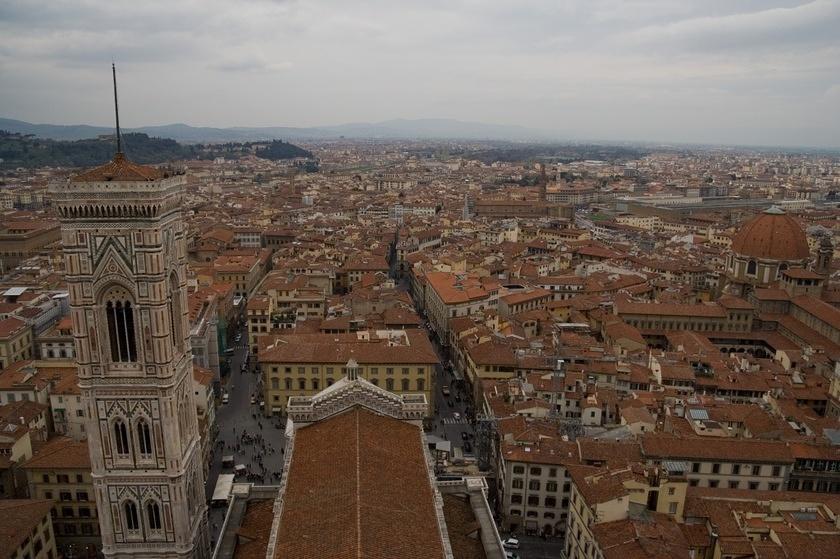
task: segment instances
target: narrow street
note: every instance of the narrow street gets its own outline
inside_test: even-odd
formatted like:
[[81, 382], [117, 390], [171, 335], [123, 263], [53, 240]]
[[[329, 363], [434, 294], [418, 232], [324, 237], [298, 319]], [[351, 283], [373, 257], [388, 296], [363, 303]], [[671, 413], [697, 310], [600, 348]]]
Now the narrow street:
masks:
[[[219, 475], [223, 473], [233, 474], [233, 468], [223, 468], [223, 457], [233, 455], [235, 465], [242, 465], [254, 476], [250, 479], [245, 475], [236, 475], [236, 482], [250, 481], [262, 485], [279, 485], [279, 475], [282, 471], [285, 423], [263, 417], [258, 404], [261, 399], [258, 389], [259, 375], [253, 372], [254, 361], [244, 373], [241, 368], [247, 357], [247, 328], [243, 326], [239, 331], [243, 338], [232, 346], [235, 350], [231, 360], [231, 373], [222, 387], [222, 394], [228, 393], [229, 400], [227, 404], [218, 403], [216, 413], [216, 425], [218, 433], [214, 442], [213, 460], [209, 470], [206, 486], [206, 498], [210, 501]], [[212, 507], [208, 510], [211, 538], [215, 541], [221, 529], [227, 507]], [[265, 451], [259, 442], [246, 443], [242, 438], [245, 433], [251, 436], [261, 436]], [[256, 395], [255, 404], [251, 403], [251, 395]], [[260, 458], [265, 469], [265, 476], [260, 466]]]

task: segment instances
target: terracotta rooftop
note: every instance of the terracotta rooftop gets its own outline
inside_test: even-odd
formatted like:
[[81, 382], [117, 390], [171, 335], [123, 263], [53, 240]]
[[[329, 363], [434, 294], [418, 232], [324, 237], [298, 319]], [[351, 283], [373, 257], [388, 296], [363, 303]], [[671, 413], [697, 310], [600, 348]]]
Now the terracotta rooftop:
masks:
[[650, 513], [646, 519], [628, 519], [598, 524], [591, 528], [605, 559], [676, 559], [693, 557], [689, 550], [689, 544], [679, 526], [674, 520], [663, 514]]
[[91, 464], [87, 442], [81, 442], [65, 437], [55, 437], [34, 450], [32, 458], [25, 463], [23, 467], [33, 469], [75, 469], [90, 470]]
[[163, 172], [153, 167], [136, 164], [127, 159], [123, 153], [118, 152], [110, 162], [82, 173], [73, 178], [71, 182], [108, 182], [112, 181], [129, 182], [149, 182], [164, 178]]
[[269, 499], [248, 501], [241, 526], [237, 533], [237, 541], [233, 559], [265, 559], [270, 535], [273, 516], [273, 500]]
[[296, 434], [274, 556], [278, 559], [336, 559], [364, 557], [370, 559], [423, 559], [444, 557], [443, 545], [435, 509], [435, 500], [422, 443], [420, 427], [355, 407], [336, 416], [299, 429]]
[[356, 334], [295, 334], [278, 336], [275, 342], [260, 351], [260, 363], [332, 363], [343, 366], [351, 357], [361, 364], [428, 364], [437, 363], [438, 359], [431, 344], [423, 331], [410, 329], [405, 331], [408, 341], [407, 345], [390, 345], [387, 338], [382, 339], [371, 336], [371, 340], [359, 340]]
[[3, 557], [14, 557], [17, 549], [25, 539], [29, 538], [32, 531], [44, 517], [48, 517], [54, 504], [54, 500], [42, 500], [16, 499], [8, 500], [2, 499], [0, 503], [0, 515], [4, 519], [0, 524], [0, 549]]

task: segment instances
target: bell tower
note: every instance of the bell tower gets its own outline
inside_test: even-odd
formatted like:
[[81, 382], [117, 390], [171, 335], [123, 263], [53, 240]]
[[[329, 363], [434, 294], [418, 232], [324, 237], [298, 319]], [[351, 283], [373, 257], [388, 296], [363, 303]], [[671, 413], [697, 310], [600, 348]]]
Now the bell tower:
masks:
[[104, 556], [117, 559], [188, 557], [203, 558], [210, 554], [198, 425], [192, 385], [192, 363], [186, 305], [186, 244], [181, 216], [184, 176], [130, 162], [119, 149], [111, 162], [73, 177], [65, 184], [52, 187], [53, 202], [61, 219], [66, 278], [68, 285], [81, 393], [86, 405], [86, 426]]

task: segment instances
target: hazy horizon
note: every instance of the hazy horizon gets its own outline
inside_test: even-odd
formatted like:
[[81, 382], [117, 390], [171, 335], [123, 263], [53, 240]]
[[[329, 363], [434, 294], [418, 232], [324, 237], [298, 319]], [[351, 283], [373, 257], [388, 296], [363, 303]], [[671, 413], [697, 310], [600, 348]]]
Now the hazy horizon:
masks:
[[420, 3], [251, 0], [235, 3], [218, 0], [71, 3], [11, 0], [0, 5], [0, 108], [0, 115], [33, 123], [111, 125], [110, 62], [116, 60], [120, 85], [121, 122], [126, 128], [180, 123], [212, 127], [312, 127], [406, 119], [446, 119], [523, 127], [546, 132], [558, 140], [586, 140], [739, 145], [839, 147], [840, 138], [840, 0], [791, 1], [763, 0], [694, 2], [689, 0], [497, 1], [429, 1]]

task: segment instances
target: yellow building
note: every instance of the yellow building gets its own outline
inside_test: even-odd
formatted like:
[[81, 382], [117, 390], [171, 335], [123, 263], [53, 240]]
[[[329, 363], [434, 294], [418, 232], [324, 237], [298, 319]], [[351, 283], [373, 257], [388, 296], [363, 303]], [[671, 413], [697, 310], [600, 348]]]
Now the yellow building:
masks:
[[346, 375], [348, 361], [356, 361], [359, 376], [382, 388], [397, 393], [423, 393], [430, 404], [429, 409], [432, 414], [434, 372], [439, 360], [424, 330], [385, 330], [381, 331], [361, 331], [350, 334], [293, 334], [262, 337], [258, 357], [264, 381], [265, 415], [284, 414], [289, 396], [312, 396]]
[[41, 446], [34, 453], [31, 459], [23, 464], [22, 468], [26, 473], [30, 497], [52, 501], [55, 509], [53, 520], [57, 548], [65, 556], [85, 557], [95, 556], [101, 545], [88, 445], [85, 441], [80, 442], [66, 437], [56, 437]]
[[[633, 463], [621, 468], [611, 469], [582, 466], [570, 467], [572, 482], [566, 542], [566, 556], [570, 559], [588, 559], [594, 557], [604, 557], [598, 525], [626, 521], [646, 515], [663, 515], [656, 521], [661, 525], [682, 521], [688, 483], [685, 477], [677, 473], [670, 477], [658, 467], [645, 467], [640, 464]], [[688, 557], [688, 547], [675, 540], [674, 544], [685, 549], [685, 553], [674, 553], [673, 557]]]
[[213, 267], [216, 281], [230, 283], [234, 288], [236, 296], [249, 297], [262, 278], [265, 272], [265, 267], [268, 255], [261, 253], [253, 255], [221, 255], [213, 263]]
[[30, 326], [23, 321], [15, 317], [11, 317], [0, 321], [0, 369], [3, 369], [12, 363], [23, 360], [28, 359], [32, 357], [32, 334]]

